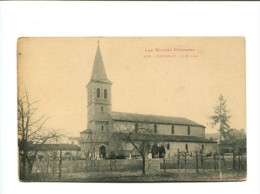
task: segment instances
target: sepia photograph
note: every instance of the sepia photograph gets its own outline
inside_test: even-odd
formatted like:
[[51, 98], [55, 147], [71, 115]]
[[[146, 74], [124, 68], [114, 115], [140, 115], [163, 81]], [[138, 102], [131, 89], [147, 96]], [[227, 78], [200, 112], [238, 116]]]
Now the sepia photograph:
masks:
[[23, 182], [107, 182], [111, 183], [140, 182], [215, 182], [247, 181], [246, 80], [246, 39], [242, 37], [120, 37], [98, 37], [22, 37], [17, 40], [17, 98], [18, 168], [19, 180]]

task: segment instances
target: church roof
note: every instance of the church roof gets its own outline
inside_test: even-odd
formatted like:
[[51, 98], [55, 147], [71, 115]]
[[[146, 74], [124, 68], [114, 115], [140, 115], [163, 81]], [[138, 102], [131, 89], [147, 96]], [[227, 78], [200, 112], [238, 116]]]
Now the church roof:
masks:
[[200, 137], [194, 136], [190, 136], [172, 135], [164, 135], [148, 133], [147, 134], [143, 133], [132, 133], [130, 137], [129, 138], [129, 133], [118, 132], [114, 132], [114, 136], [115, 135], [123, 139], [124, 140], [130, 139], [136, 141], [140, 141], [145, 140], [150, 141], [175, 142], [187, 142], [206, 143], [216, 143], [215, 141], [207, 139]]
[[121, 121], [140, 122], [148, 123], [167, 124], [185, 125], [194, 126], [199, 126], [204, 127], [204, 126], [188, 119], [180, 117], [159, 116], [157, 115], [138, 114], [131, 113], [117, 112], [116, 112], [111, 112], [110, 114], [113, 120]]
[[102, 82], [111, 83], [111, 82], [108, 78], [106, 74], [106, 73], [102, 57], [99, 45], [97, 47], [96, 54], [92, 70], [92, 73], [90, 81], [95, 81]]

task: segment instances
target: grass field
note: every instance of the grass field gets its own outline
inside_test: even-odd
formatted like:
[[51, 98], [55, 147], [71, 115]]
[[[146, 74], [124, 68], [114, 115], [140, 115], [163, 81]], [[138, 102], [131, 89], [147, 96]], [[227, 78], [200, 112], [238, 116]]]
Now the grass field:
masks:
[[[28, 181], [39, 182], [51, 181], [52, 182], [60, 182], [58, 181], [65, 182], [202, 182], [217, 181], [221, 181], [219, 177], [219, 173], [214, 171], [208, 171], [196, 173], [194, 170], [188, 170], [186, 173], [182, 171], [179, 175], [176, 170], [169, 170], [165, 172], [167, 173], [162, 172], [154, 173], [148, 173], [144, 176], [139, 172], [95, 172], [87, 173], [89, 172], [67, 173], [63, 173], [61, 180], [58, 179], [58, 174], [38, 174], [34, 173]], [[223, 176], [222, 181], [242, 181], [246, 180], [246, 172], [237, 172], [230, 171], [226, 172], [223, 172]]]

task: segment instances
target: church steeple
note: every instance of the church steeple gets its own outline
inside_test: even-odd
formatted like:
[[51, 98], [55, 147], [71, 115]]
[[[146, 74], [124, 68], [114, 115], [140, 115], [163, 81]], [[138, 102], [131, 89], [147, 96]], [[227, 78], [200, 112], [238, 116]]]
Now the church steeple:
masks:
[[92, 71], [90, 82], [93, 81], [109, 83], [111, 83], [111, 82], [108, 78], [106, 74], [106, 73], [102, 57], [99, 44], [99, 42], [98, 40], [97, 51], [96, 49], [96, 54], [93, 66]]
[[108, 130], [108, 123], [107, 123], [109, 115], [108, 113], [111, 112], [111, 105], [112, 107], [111, 98], [111, 89], [112, 83], [108, 78], [106, 74], [105, 68], [102, 57], [100, 49], [100, 45], [98, 43], [94, 61], [91, 78], [87, 86], [88, 96], [88, 102], [87, 106], [88, 112], [88, 129], [92, 129], [94, 131], [98, 131], [102, 133], [107, 130]]

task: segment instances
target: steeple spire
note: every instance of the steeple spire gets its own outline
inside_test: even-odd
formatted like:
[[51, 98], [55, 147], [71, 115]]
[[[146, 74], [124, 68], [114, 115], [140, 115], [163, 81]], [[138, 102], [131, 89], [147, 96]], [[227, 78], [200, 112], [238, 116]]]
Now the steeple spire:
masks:
[[104, 82], [111, 83], [111, 82], [107, 77], [103, 61], [101, 53], [99, 43], [99, 39], [97, 42], [97, 47], [96, 54], [92, 70], [92, 73], [90, 81], [99, 81]]

